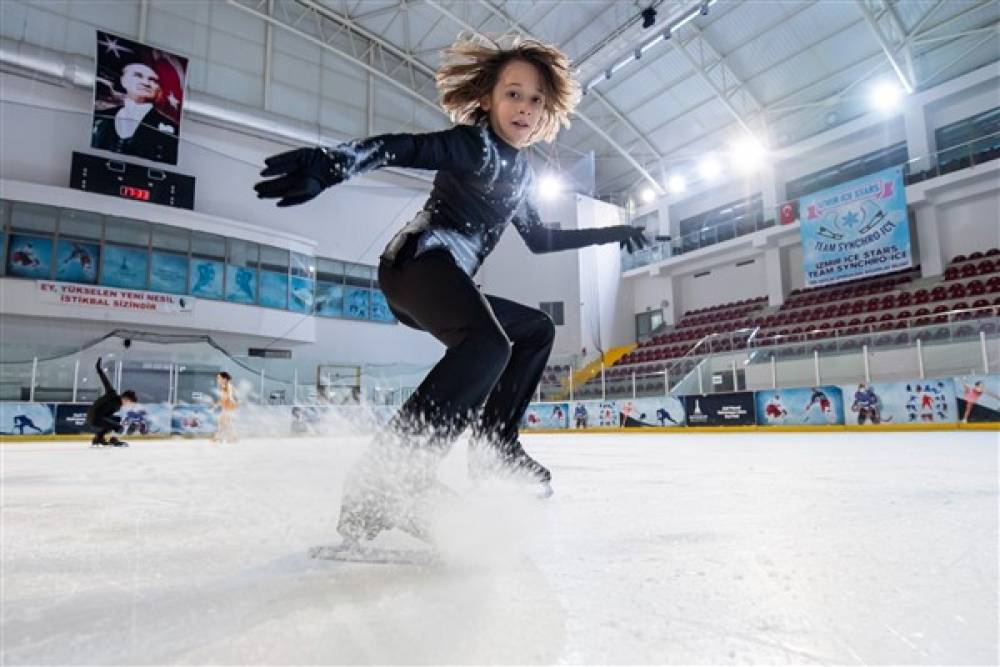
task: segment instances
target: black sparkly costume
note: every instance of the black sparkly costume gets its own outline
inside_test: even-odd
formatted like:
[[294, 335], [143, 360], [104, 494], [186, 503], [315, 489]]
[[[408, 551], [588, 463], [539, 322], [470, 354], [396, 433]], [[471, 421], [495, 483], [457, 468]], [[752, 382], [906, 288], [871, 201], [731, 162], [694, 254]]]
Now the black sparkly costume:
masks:
[[[545, 227], [528, 198], [534, 173], [524, 154], [503, 141], [490, 127], [461, 125], [445, 131], [419, 135], [383, 135], [326, 149], [301, 149], [270, 158], [262, 175], [281, 177], [256, 185], [260, 197], [280, 198], [279, 206], [306, 202], [324, 189], [354, 175], [388, 165], [437, 170], [432, 191], [422, 211], [391, 240], [380, 258], [379, 283], [395, 316], [405, 325], [431, 333], [448, 348], [445, 354], [395, 416], [391, 428], [421, 460], [439, 461], [455, 437], [473, 421], [475, 451], [546, 484], [551, 473], [526, 454], [518, 441], [518, 427], [542, 374], [556, 334], [553, 323], [543, 311], [481, 292], [471, 278], [512, 222], [532, 252], [541, 253], [611, 242], [640, 246], [645, 242], [640, 230], [627, 226], [579, 230], [555, 230]], [[351, 498], [372, 500], [372, 487], [361, 479], [393, 464], [378, 441], [350, 477], [341, 519], [340, 532], [356, 539], [380, 528], [369, 516], [381, 513], [368, 506], [361, 512]], [[422, 465], [401, 466], [426, 482], [427, 474], [414, 472]], [[381, 528], [394, 521], [380, 516]]]

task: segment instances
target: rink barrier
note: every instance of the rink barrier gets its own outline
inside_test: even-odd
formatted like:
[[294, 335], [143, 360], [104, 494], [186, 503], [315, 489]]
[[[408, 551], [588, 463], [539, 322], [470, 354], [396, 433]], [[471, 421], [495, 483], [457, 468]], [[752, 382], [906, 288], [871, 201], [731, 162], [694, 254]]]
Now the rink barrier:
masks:
[[[802, 432], [872, 430], [892, 431], [929, 430], [1000, 430], [1000, 373], [888, 382], [771, 389], [753, 392], [532, 403], [528, 406], [521, 425], [523, 431], [540, 433], [581, 432], [669, 432], [683, 429], [688, 432], [718, 432], [723, 429]], [[234, 419], [239, 437], [285, 437], [301, 435], [368, 432], [386, 422], [397, 408], [385, 406], [297, 406], [249, 405], [237, 409]], [[83, 426], [88, 403], [64, 403], [0, 402], [0, 441], [92, 438]], [[209, 405], [137, 404], [119, 412], [125, 426], [124, 439], [179, 436], [206, 437], [216, 433], [217, 415]]]

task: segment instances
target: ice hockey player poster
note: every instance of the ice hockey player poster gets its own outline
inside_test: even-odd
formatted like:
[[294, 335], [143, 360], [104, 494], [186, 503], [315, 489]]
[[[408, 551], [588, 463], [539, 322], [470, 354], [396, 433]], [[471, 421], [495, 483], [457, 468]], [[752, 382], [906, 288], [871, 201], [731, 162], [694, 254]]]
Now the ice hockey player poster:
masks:
[[171, 418], [171, 429], [172, 433], [183, 435], [205, 435], [214, 433], [217, 429], [217, 422], [215, 413], [208, 406], [196, 405], [173, 406]]
[[96, 34], [97, 57], [94, 96], [91, 144], [92, 148], [124, 154], [162, 163], [177, 164], [188, 60], [186, 58], [109, 33], [98, 30]]
[[841, 386], [844, 398], [846, 425], [953, 423], [957, 421], [956, 408], [955, 385], [951, 378], [939, 378], [883, 383], [860, 383]]
[[912, 263], [909, 225], [901, 167], [894, 167], [800, 198], [801, 237], [803, 256], [803, 269], [806, 287], [815, 287], [908, 268]]
[[844, 409], [841, 389], [835, 386], [799, 387], [756, 391], [756, 424], [764, 426], [793, 425], [842, 425], [844, 421]]
[[968, 375], [954, 378], [954, 384], [957, 397], [958, 420], [962, 422], [1000, 422], [1000, 375]]
[[523, 418], [522, 426], [527, 429], [566, 429], [569, 425], [569, 403], [533, 403], [528, 407]]
[[730, 426], [751, 425], [755, 423], [754, 393], [750, 392], [731, 393], [685, 396], [684, 400], [688, 426]]

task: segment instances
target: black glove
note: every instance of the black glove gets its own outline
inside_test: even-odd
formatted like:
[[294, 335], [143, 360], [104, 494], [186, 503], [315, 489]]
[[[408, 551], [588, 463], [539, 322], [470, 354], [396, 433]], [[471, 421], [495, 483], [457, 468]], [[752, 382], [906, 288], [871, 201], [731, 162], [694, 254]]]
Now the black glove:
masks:
[[270, 180], [264, 180], [255, 184], [254, 188], [261, 199], [280, 198], [276, 205], [283, 207], [301, 204], [311, 200], [325, 189], [346, 180], [349, 176], [354, 160], [353, 156], [346, 153], [320, 148], [302, 148], [291, 150], [265, 159], [266, 168], [259, 174], [264, 177], [278, 176]]
[[611, 236], [608, 241], [618, 241], [622, 247], [630, 254], [634, 252], [650, 245], [650, 241], [644, 234], [644, 229], [627, 225], [621, 225], [607, 228]]

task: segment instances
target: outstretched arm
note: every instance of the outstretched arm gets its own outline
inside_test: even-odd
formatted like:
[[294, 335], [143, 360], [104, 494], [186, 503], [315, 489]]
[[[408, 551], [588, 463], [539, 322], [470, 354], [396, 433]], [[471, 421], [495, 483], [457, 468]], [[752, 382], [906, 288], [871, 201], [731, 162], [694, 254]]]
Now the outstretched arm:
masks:
[[582, 248], [586, 246], [617, 242], [630, 253], [650, 244], [645, 236], [642, 229], [626, 225], [574, 230], [562, 230], [548, 228], [543, 224], [537, 211], [527, 200], [513, 222], [529, 249], [534, 253], [543, 253]]
[[456, 126], [446, 131], [423, 134], [387, 134], [344, 143], [330, 148], [316, 147], [295, 149], [267, 158], [261, 176], [274, 178], [258, 182], [254, 187], [259, 198], [278, 198], [277, 206], [291, 206], [309, 201], [325, 189], [357, 175], [387, 166], [395, 166], [434, 170], [478, 170], [483, 162], [483, 148], [482, 129], [470, 126]]
[[105, 393], [114, 393], [114, 388], [104, 371], [102, 367], [102, 359], [99, 357], [95, 366], [97, 372], [104, 388]]

